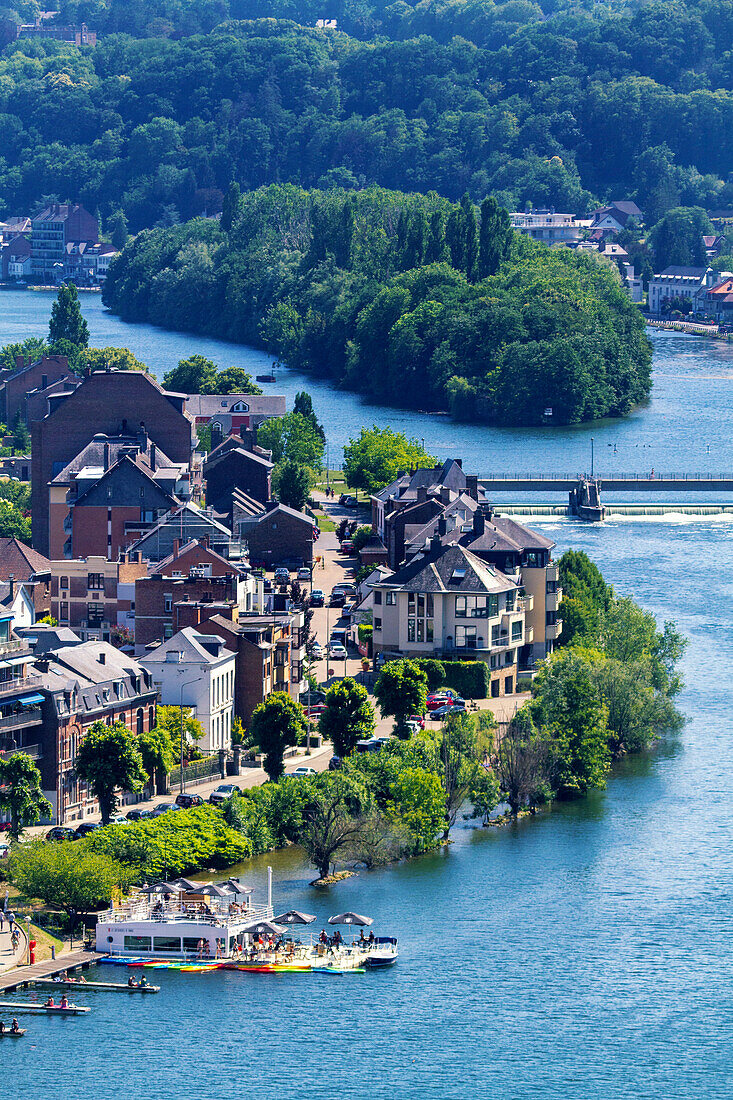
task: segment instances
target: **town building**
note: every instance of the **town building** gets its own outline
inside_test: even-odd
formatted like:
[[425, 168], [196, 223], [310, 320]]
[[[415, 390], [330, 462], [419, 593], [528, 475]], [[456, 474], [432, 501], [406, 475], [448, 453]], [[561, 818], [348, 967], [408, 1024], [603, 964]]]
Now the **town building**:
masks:
[[236, 492], [244, 493], [246, 497], [264, 505], [272, 498], [271, 478], [274, 465], [270, 460], [270, 453], [258, 449], [254, 451], [246, 447], [241, 437], [235, 435], [227, 438], [208, 455], [203, 465], [203, 474], [206, 484], [206, 503], [231, 526], [233, 521], [233, 499]]
[[245, 504], [235, 495], [234, 506], [234, 530], [241, 543], [246, 544], [249, 560], [252, 565], [270, 568], [281, 563], [289, 563], [293, 565], [310, 565], [312, 561], [314, 541], [318, 533], [315, 520], [306, 514], [274, 501], [256, 511], [250, 511], [251, 501]]
[[703, 235], [703, 242], [706, 252], [707, 259], [713, 259], [721, 253], [725, 249], [727, 242], [727, 237], [723, 234], [716, 233], [711, 235]]
[[41, 12], [36, 18], [34, 23], [17, 25], [17, 37], [36, 38], [55, 40], [78, 47], [87, 46], [95, 47], [97, 43], [97, 35], [95, 31], [90, 31], [85, 23], [75, 26], [58, 25], [51, 21], [57, 12]]
[[269, 418], [285, 416], [286, 410], [286, 396], [268, 394], [256, 395], [234, 393], [230, 394], [187, 394], [187, 411], [196, 428], [206, 425], [211, 425], [212, 437], [223, 439], [231, 435], [242, 437], [244, 432], [253, 443], [256, 439], [256, 429]]
[[708, 302], [707, 293], [714, 285], [728, 277], [733, 277], [733, 273], [715, 271], [711, 268], [676, 266], [668, 266], [661, 274], [655, 274], [648, 287], [648, 311], [653, 316], [659, 316], [675, 308], [675, 303], [684, 300], [690, 303], [693, 312], [704, 311]]
[[198, 629], [202, 633], [213, 634], [222, 639], [227, 649], [236, 654], [235, 696], [234, 713], [247, 726], [256, 707], [274, 692], [285, 692], [298, 701], [307, 688], [305, 677], [305, 638], [304, 612], [283, 599], [280, 608], [263, 615], [241, 615], [235, 620], [216, 614], [201, 623]]
[[717, 283], [708, 290], [706, 296], [706, 312], [711, 313], [719, 323], [733, 323], [733, 275]]
[[170, 638], [185, 626], [198, 626], [207, 616], [207, 609], [227, 610], [233, 616], [262, 611], [265, 605], [262, 579], [218, 555], [201, 542], [193, 541], [181, 547], [175, 547], [169, 556], [150, 568], [150, 572], [137, 578], [135, 586], [135, 652], [141, 655], [149, 644]]
[[378, 580], [372, 587], [371, 601], [373, 616], [373, 652], [390, 656], [442, 658], [453, 660], [482, 660], [489, 666], [492, 697], [515, 694], [518, 666], [518, 652], [532, 637], [531, 629], [525, 625], [525, 611], [531, 601], [520, 597], [518, 583], [458, 544], [445, 546], [437, 535], [427, 548], [386, 580]]
[[[0, 759], [5, 760], [15, 752], [23, 752], [40, 765], [43, 754], [42, 721], [42, 706], [44, 698], [39, 689], [41, 681], [34, 668], [35, 661], [30, 643], [13, 632], [13, 611], [0, 603]], [[9, 814], [0, 811], [0, 821], [9, 821]]]
[[11, 614], [14, 629], [25, 628], [34, 625], [36, 617], [32, 594], [28, 591], [22, 583], [17, 583], [12, 575], [7, 582], [0, 582], [0, 609]]
[[79, 286], [95, 286], [101, 284], [105, 280], [111, 261], [119, 254], [119, 250], [109, 243], [103, 242], [92, 243], [84, 241], [67, 243], [65, 249], [64, 270], [63, 277], [74, 281]]
[[53, 479], [49, 487], [49, 552], [55, 557], [77, 558], [100, 553], [113, 561], [190, 494], [190, 471], [186, 462], [174, 463], [150, 440], [144, 428], [135, 435], [128, 433], [113, 436], [99, 433]]
[[618, 269], [625, 287], [632, 301], [638, 304], [643, 301], [643, 282], [641, 278], [636, 276], [634, 264], [626, 250], [620, 245], [607, 240], [599, 245], [598, 254], [614, 262]]
[[118, 561], [108, 561], [103, 554], [76, 560], [55, 560], [50, 562], [51, 578], [51, 613], [61, 627], [69, 627], [83, 640], [99, 640], [108, 642], [115, 638], [126, 642], [133, 637], [135, 629], [136, 594], [135, 587], [137, 579], [146, 575], [148, 566], [135, 555], [127, 554]]
[[0, 254], [1, 274], [3, 282], [26, 282], [32, 274], [32, 247], [29, 238], [21, 234], [14, 236], [0, 246]]
[[55, 203], [46, 207], [32, 218], [32, 276], [37, 282], [52, 283], [61, 282], [65, 276], [68, 251], [66, 246], [79, 244], [90, 245], [99, 244], [99, 223], [81, 204], [63, 204]]
[[235, 672], [236, 660], [235, 654], [226, 649], [223, 640], [215, 635], [201, 633], [187, 626], [140, 658], [140, 664], [149, 670], [160, 697], [160, 704], [190, 708], [203, 727], [206, 735], [197, 745], [207, 752], [228, 751], [231, 746], [231, 732], [234, 713]]
[[104, 641], [87, 641], [35, 654], [35, 667], [38, 677], [36, 693], [41, 697], [42, 725], [40, 731], [40, 765], [43, 792], [53, 806], [53, 821], [58, 824], [77, 822], [98, 811], [98, 804], [89, 788], [75, 773], [74, 764], [78, 748], [91, 726], [98, 720], [109, 725], [119, 721], [136, 734], [146, 732], [155, 726], [157, 692], [149, 672], [132, 658]]
[[203, 509], [189, 501], [174, 508], [148, 530], [131, 546], [131, 550], [138, 552], [145, 561], [157, 562], [174, 552], [176, 544], [180, 546], [194, 540], [204, 540], [218, 553], [235, 563], [246, 561], [246, 548], [239, 539], [233, 538], [230, 529], [220, 522], [209, 508]]
[[40, 420], [31, 422], [32, 448], [32, 506], [33, 544], [41, 553], [48, 554], [50, 545], [49, 484], [99, 435], [119, 438], [148, 436], [146, 453], [152, 443], [173, 464], [189, 464], [192, 451], [191, 421], [185, 416], [185, 395], [165, 391], [147, 372], [106, 370], [87, 373], [81, 384], [71, 391], [51, 394], [48, 398], [48, 413]]
[[29, 425], [29, 398], [40, 391], [46, 391], [51, 384], [61, 381], [77, 382], [76, 376], [69, 369], [67, 356], [53, 354], [43, 356], [35, 361], [29, 356], [17, 355], [15, 368], [3, 368], [0, 372], [0, 418], [7, 425], [12, 426], [19, 414], [25, 423]]
[[511, 225], [514, 230], [536, 241], [549, 245], [569, 245], [580, 240], [584, 226], [582, 221], [572, 214], [555, 212], [554, 210], [535, 210], [531, 212], [514, 212], [509, 214]]
[[16, 538], [12, 537], [0, 538], [0, 582], [7, 583], [13, 581], [24, 588], [29, 595], [34, 608], [34, 618], [41, 618], [51, 613], [51, 564], [48, 559]]
[[592, 212], [590, 231], [608, 231], [614, 234], [621, 232], [632, 219], [640, 223], [643, 218], [642, 210], [631, 200], [617, 200]]

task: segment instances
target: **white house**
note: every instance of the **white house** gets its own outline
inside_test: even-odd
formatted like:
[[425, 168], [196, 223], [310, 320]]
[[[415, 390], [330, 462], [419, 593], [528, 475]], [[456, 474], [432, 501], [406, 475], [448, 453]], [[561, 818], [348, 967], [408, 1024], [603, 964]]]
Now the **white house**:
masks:
[[584, 222], [571, 213], [560, 213], [553, 210], [537, 210], [530, 212], [513, 212], [508, 215], [513, 229], [536, 240], [549, 245], [562, 244], [566, 245], [574, 243], [580, 240]]
[[0, 609], [12, 613], [12, 622], [13, 630], [34, 625], [36, 618], [34, 602], [31, 596], [23, 584], [16, 583], [12, 575], [7, 583], [0, 583]]
[[451, 660], [482, 660], [490, 667], [492, 697], [514, 694], [516, 686], [518, 650], [532, 640], [524, 616], [529, 602], [519, 596], [519, 584], [460, 545], [444, 546], [437, 535], [425, 550], [391, 576], [372, 583], [371, 603], [373, 618], [373, 651], [387, 655], [411, 657], [440, 657]]
[[139, 663], [149, 670], [160, 693], [160, 700], [163, 705], [183, 706], [191, 708], [206, 732], [200, 744], [201, 749], [211, 752], [230, 749], [235, 685], [235, 654], [226, 649], [223, 640], [215, 635], [201, 634], [191, 627], [186, 627], [139, 659]]
[[707, 291], [722, 279], [727, 277], [732, 273], [715, 271], [709, 267], [669, 266], [649, 281], [648, 296], [648, 308], [651, 315], [662, 314], [665, 303], [672, 303], [677, 299], [685, 299], [689, 301], [693, 311], [706, 310]]

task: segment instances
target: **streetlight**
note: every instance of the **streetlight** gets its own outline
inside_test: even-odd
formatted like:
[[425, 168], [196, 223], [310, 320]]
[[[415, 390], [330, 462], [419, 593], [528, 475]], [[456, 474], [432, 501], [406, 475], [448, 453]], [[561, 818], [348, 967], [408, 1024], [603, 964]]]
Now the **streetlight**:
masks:
[[179, 696], [180, 718], [180, 793], [184, 793], [185, 788], [184, 775], [184, 737], [183, 714], [183, 688], [199, 682], [205, 677], [199, 676], [200, 677], [183, 682], [179, 685], [180, 689]]

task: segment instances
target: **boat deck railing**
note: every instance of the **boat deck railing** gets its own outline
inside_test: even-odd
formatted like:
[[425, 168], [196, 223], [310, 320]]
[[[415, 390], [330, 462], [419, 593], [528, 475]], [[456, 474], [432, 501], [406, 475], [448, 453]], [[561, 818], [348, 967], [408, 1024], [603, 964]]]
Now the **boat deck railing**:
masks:
[[145, 904], [117, 906], [98, 914], [98, 923], [105, 924], [129, 923], [138, 921], [148, 921], [163, 924], [177, 922], [183, 922], [221, 926], [231, 922], [242, 923], [272, 918], [272, 908], [268, 906], [256, 906], [230, 905], [210, 907], [212, 911], [208, 913], [195, 906], [160, 907]]

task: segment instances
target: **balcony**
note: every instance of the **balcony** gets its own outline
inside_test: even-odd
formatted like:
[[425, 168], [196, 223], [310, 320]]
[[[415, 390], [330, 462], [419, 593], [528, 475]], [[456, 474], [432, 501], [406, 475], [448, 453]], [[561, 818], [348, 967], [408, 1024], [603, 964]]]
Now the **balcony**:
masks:
[[559, 609], [562, 598], [562, 590], [558, 589], [557, 591], [546, 593], [546, 611], [558, 611]]
[[517, 608], [526, 614], [532, 611], [534, 606], [534, 595], [527, 595], [519, 598], [517, 602]]
[[13, 695], [19, 694], [30, 689], [37, 688], [41, 683], [41, 677], [33, 675], [0, 681], [0, 699], [5, 699]]
[[27, 745], [0, 751], [0, 759], [6, 760], [15, 753], [22, 753], [28, 755], [31, 759], [36, 760], [40, 759], [42, 755], [42, 746], [38, 744]]
[[545, 631], [546, 639], [551, 640], [555, 640], [559, 637], [562, 630], [563, 622], [562, 620], [558, 620], [553, 624], [547, 624]]
[[26, 641], [18, 638], [11, 638], [0, 641], [0, 658], [1, 658], [22, 652], [26, 652], [30, 653], [30, 647]]
[[551, 581], [558, 582], [559, 580], [559, 568], [558, 564], [553, 562], [546, 567], [546, 581], [551, 582]]
[[533, 627], [529, 626], [525, 626], [524, 644], [532, 644], [534, 640], [534, 631]]
[[11, 714], [4, 717], [0, 716], [0, 735], [4, 732], [36, 726], [42, 723], [42, 715], [40, 707], [30, 707], [18, 713]]

